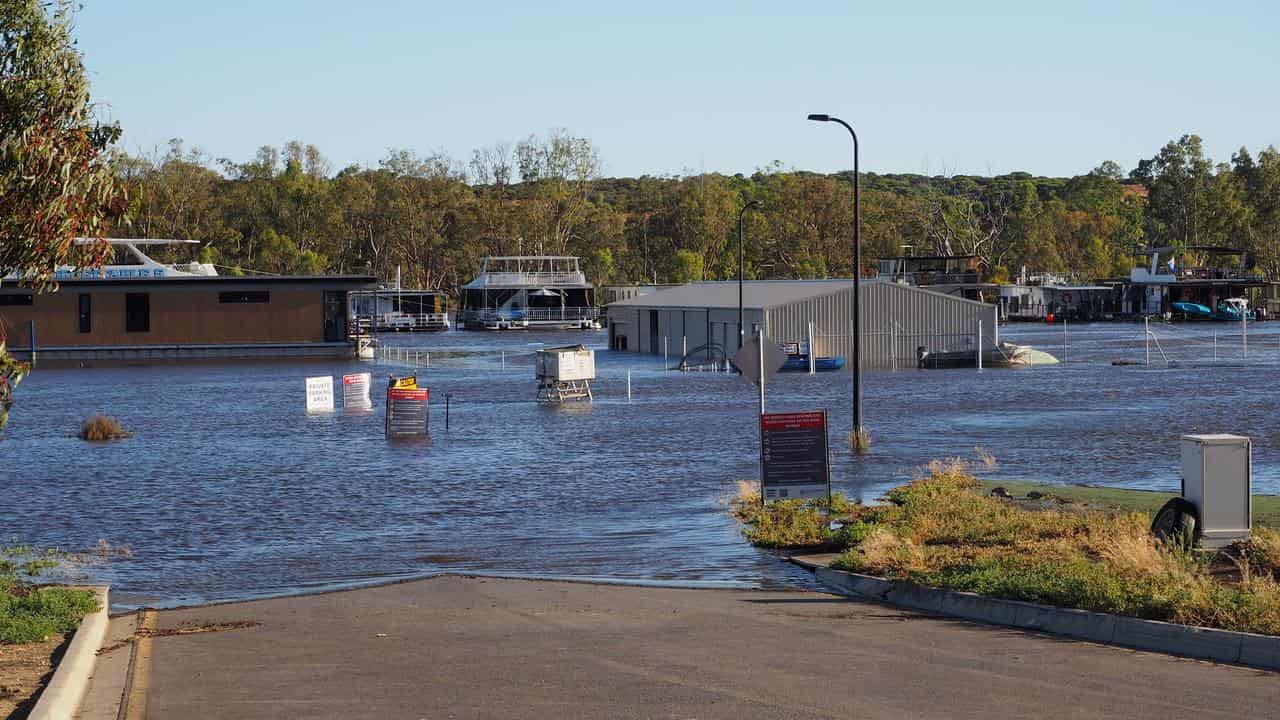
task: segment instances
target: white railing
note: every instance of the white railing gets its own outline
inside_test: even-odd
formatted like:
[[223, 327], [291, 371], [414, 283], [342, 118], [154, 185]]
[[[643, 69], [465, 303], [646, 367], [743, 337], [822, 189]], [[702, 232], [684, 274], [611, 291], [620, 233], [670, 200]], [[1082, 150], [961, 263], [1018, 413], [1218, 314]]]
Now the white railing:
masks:
[[479, 285], [539, 285], [570, 284], [585, 285], [585, 275], [580, 272], [496, 272], [490, 271], [481, 274], [479, 278]]

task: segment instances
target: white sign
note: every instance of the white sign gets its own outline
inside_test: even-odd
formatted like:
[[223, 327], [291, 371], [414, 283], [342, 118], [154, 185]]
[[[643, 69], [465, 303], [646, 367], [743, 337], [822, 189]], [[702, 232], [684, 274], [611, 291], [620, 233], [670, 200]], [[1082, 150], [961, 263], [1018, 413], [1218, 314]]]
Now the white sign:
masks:
[[371, 373], [366, 373], [346, 374], [342, 376], [344, 403], [344, 409], [353, 409], [366, 410], [373, 409], [370, 395]]
[[306, 378], [306, 409], [308, 413], [315, 412], [332, 412], [334, 408], [334, 393], [332, 376], [319, 376]]
[[[732, 361], [742, 374], [743, 378], [755, 384], [759, 383], [760, 367], [760, 347], [758, 338], [752, 338], [733, 356]], [[766, 376], [776, 373], [786, 362], [787, 356], [777, 345], [766, 342], [764, 346], [764, 368]]]

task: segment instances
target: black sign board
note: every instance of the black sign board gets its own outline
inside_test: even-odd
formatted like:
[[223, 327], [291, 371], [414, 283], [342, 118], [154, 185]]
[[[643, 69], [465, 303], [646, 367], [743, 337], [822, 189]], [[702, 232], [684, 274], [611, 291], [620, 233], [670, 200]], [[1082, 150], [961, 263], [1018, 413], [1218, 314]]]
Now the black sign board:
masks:
[[760, 416], [762, 481], [761, 494], [764, 501], [781, 499], [825, 497], [830, 495], [828, 447], [825, 410], [809, 412], [764, 414]]
[[429, 390], [425, 388], [398, 388], [392, 387], [387, 389], [386, 418], [386, 436], [390, 438], [399, 437], [425, 436], [428, 431], [428, 412]]

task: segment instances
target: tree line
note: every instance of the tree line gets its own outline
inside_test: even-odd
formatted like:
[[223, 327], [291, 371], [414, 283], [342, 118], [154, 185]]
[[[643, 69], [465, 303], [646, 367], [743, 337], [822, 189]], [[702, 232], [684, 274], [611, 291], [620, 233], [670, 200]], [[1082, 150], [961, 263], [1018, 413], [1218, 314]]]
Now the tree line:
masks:
[[[198, 239], [202, 258], [232, 273], [368, 273], [388, 280], [400, 266], [406, 284], [452, 291], [475, 275], [482, 255], [555, 254], [580, 256], [591, 282], [676, 282], [737, 277], [737, 212], [751, 199], [763, 206], [745, 216], [747, 277], [756, 278], [813, 278], [851, 275], [852, 173], [825, 175], [770, 166], [748, 175], [704, 174], [629, 178], [602, 178], [599, 152], [588, 140], [560, 130], [514, 143], [477, 149], [465, 163], [441, 154], [391, 149], [376, 167], [333, 168], [316, 147], [298, 142], [262, 148], [248, 161], [217, 160], [177, 139], [151, 155], [116, 153], [112, 162], [129, 203], [112, 235]], [[1231, 246], [1246, 251], [1248, 264], [1270, 274], [1280, 273], [1280, 152], [1267, 146], [1255, 159], [1244, 147], [1223, 164], [1205, 158], [1200, 137], [1186, 134], [1127, 172], [1112, 161], [1076, 178], [1054, 178], [1015, 173], [993, 177], [864, 173], [861, 181], [865, 274], [873, 271], [875, 258], [911, 254], [976, 254], [985, 270], [998, 281], [1025, 269], [1089, 280], [1126, 276], [1137, 254], [1149, 246]]]

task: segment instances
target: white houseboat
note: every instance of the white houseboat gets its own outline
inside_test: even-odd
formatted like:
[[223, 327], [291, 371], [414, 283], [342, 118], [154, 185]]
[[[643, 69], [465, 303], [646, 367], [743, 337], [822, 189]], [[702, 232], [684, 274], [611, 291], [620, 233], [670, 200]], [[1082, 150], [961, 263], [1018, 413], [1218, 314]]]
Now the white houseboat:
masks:
[[599, 312], [595, 300], [595, 290], [586, 280], [576, 256], [497, 256], [483, 258], [480, 275], [462, 288], [457, 320], [464, 328], [497, 330], [530, 328], [565, 329], [599, 329]]

